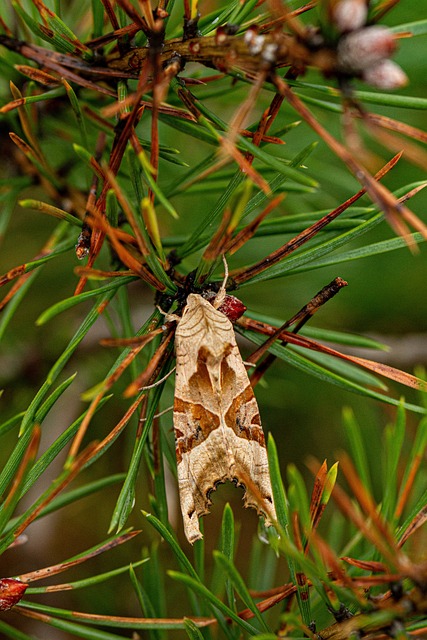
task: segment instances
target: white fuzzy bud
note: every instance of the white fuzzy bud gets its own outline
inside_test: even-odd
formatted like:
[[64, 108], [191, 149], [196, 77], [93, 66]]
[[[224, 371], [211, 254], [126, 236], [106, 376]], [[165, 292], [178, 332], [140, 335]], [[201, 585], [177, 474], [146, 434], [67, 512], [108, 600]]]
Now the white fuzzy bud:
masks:
[[399, 88], [407, 84], [408, 78], [402, 69], [394, 62], [390, 60], [384, 60], [365, 70], [362, 75], [362, 79], [367, 83], [379, 89], [386, 90], [390, 90]]
[[277, 44], [273, 43], [269, 43], [264, 47], [261, 54], [264, 61], [270, 64], [274, 64], [276, 60], [276, 56], [278, 47]]
[[245, 33], [244, 40], [248, 47], [251, 55], [255, 56], [262, 52], [265, 42], [265, 36], [257, 34], [256, 30], [250, 29]]
[[363, 72], [379, 62], [388, 58], [392, 55], [396, 48], [396, 43], [394, 35], [387, 27], [381, 26], [370, 26], [359, 30], [351, 32], [340, 39], [337, 49], [338, 65], [339, 69], [346, 72], [355, 73]]
[[365, 0], [342, 0], [336, 4], [333, 10], [333, 17], [335, 24], [340, 32], [348, 32], [356, 30], [364, 26], [366, 22], [368, 12], [366, 2]]

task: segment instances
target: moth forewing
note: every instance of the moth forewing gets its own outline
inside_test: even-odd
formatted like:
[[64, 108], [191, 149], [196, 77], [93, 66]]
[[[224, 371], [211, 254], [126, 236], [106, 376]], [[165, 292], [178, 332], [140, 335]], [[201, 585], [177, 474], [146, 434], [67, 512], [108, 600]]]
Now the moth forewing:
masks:
[[180, 499], [186, 537], [192, 543], [201, 538], [198, 519], [209, 511], [211, 493], [219, 483], [229, 480], [245, 486], [244, 505], [253, 507], [265, 515], [267, 526], [275, 515], [264, 436], [261, 425], [258, 408], [236, 341], [232, 324], [225, 315], [216, 309], [200, 295], [189, 294], [185, 308], [176, 330], [176, 375], [174, 409], [174, 423]]

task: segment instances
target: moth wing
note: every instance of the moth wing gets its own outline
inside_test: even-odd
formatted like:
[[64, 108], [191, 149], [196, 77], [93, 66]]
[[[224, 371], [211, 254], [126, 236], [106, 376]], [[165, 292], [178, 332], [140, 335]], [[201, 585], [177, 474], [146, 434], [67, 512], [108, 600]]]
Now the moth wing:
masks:
[[269, 515], [275, 517], [265, 444], [257, 403], [236, 342], [233, 328], [229, 320], [200, 296], [191, 294], [176, 333], [176, 355], [177, 359], [174, 410], [174, 423], [180, 499], [186, 537], [192, 543], [202, 537], [198, 521], [199, 517], [208, 513], [211, 504], [210, 495], [217, 485], [230, 479], [245, 488], [244, 502], [266, 516], [266, 523], [270, 524]]

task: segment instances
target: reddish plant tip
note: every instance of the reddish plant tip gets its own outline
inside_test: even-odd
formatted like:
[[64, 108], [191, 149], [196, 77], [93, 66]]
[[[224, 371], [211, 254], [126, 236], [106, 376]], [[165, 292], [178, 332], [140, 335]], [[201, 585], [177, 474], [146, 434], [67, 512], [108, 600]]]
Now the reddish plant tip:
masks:
[[243, 315], [247, 308], [237, 297], [230, 295], [226, 295], [223, 303], [220, 305], [219, 310], [225, 315], [226, 315], [231, 322], [235, 322]]
[[83, 226], [82, 230], [79, 236], [75, 249], [77, 258], [81, 260], [86, 257], [87, 257], [90, 251], [91, 237], [91, 230], [88, 226]]
[[27, 584], [15, 579], [9, 578], [0, 579], [0, 611], [7, 611], [17, 604], [23, 596], [29, 584]]
[[223, 302], [218, 309], [220, 311], [225, 315], [226, 315], [231, 322], [235, 322], [243, 315], [247, 308], [237, 297], [227, 294], [225, 297]]
[[[234, 323], [244, 314], [247, 308], [237, 297], [227, 294], [226, 295], [223, 302], [218, 308], [219, 311], [225, 315], [226, 315], [229, 320]], [[208, 300], [211, 304], [215, 304], [214, 303], [217, 293], [211, 291], [207, 291], [203, 293], [203, 297]]]

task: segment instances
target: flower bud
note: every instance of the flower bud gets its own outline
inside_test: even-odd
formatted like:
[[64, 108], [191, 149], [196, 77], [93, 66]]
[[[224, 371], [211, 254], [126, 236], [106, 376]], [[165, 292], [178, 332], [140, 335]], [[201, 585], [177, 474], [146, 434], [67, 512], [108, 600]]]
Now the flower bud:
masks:
[[20, 601], [24, 594], [28, 586], [27, 584], [15, 579], [9, 578], [0, 579], [0, 611], [5, 611], [10, 609]]
[[390, 60], [383, 60], [375, 65], [365, 70], [362, 75], [362, 79], [367, 83], [379, 89], [386, 90], [390, 90], [399, 88], [407, 84], [408, 78], [402, 69], [394, 62]]
[[367, 7], [366, 0], [341, 0], [333, 7], [333, 19], [336, 26], [340, 32], [348, 32], [356, 30], [364, 26], [367, 18]]
[[[247, 308], [238, 298], [229, 294], [226, 294], [224, 299], [218, 310], [228, 317], [229, 320], [234, 323], [243, 315]], [[203, 295], [203, 297], [213, 304], [218, 293], [211, 291], [206, 291]]]
[[338, 44], [337, 50], [338, 66], [340, 70], [351, 73], [358, 73], [362, 72], [381, 61], [390, 57], [396, 49], [396, 43], [394, 34], [386, 27], [382, 26], [370, 26], [350, 33], [342, 37]]

